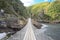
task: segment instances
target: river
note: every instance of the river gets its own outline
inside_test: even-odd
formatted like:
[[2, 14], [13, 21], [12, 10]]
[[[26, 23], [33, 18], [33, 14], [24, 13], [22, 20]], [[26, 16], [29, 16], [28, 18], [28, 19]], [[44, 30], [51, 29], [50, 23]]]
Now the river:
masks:
[[53, 39], [56, 40], [60, 40], [60, 24], [43, 24], [46, 26], [42, 28], [44, 30], [44, 34], [48, 35], [49, 36]]

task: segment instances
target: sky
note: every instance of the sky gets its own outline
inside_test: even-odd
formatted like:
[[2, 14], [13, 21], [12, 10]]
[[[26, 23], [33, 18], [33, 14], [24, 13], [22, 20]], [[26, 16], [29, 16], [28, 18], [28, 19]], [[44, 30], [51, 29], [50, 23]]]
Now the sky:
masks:
[[54, 0], [20, 0], [24, 5], [25, 6], [27, 7], [37, 3], [46, 2], [48, 2], [46, 1], [50, 2]]

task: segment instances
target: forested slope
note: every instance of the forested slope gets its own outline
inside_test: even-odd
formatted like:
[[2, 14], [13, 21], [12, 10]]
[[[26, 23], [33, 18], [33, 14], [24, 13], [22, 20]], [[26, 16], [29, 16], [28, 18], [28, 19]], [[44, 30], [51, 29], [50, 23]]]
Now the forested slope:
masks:
[[18, 17], [24, 17], [28, 16], [27, 13], [27, 12], [26, 8], [25, 8], [23, 3], [19, 0], [0, 0], [0, 10], [3, 9], [5, 14], [12, 14]]
[[54, 1], [52, 2], [45, 2], [36, 4], [29, 7], [28, 8], [27, 10], [29, 10], [31, 14], [33, 19], [41, 20], [46, 21], [53, 22], [51, 21], [56, 21], [56, 22], [60, 21], [60, 1]]

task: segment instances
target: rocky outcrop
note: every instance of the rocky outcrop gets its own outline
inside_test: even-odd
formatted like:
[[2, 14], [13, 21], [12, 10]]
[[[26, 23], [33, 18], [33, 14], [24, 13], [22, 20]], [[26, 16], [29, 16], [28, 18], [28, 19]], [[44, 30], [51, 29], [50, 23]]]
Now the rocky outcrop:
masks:
[[0, 32], [15, 32], [20, 30], [25, 26], [27, 22], [25, 20], [21, 20], [17, 18], [8, 18], [10, 19], [6, 19], [2, 21], [1, 19], [0, 22]]
[[37, 28], [40, 29], [42, 26], [42, 24], [34, 20], [32, 20], [32, 24]]

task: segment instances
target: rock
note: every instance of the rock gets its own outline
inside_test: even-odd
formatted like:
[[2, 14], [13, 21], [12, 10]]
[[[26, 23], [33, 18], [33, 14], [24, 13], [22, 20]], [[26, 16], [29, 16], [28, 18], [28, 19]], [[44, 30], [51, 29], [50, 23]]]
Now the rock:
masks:
[[26, 20], [22, 20], [21, 22], [21, 19], [15, 18], [7, 18], [9, 19], [0, 20], [0, 32], [16, 32], [22, 29], [26, 24], [27, 23]]
[[33, 24], [36, 28], [40, 29], [42, 25], [37, 24], [39, 25], [36, 24]]
[[33, 25], [37, 28], [40, 29], [42, 27], [41, 23], [39, 23], [36, 21], [32, 20]]
[[15, 32], [11, 29], [6, 27], [0, 27], [0, 33], [7, 32], [5, 33], [10, 32]]
[[21, 21], [21, 19], [15, 18], [11, 18], [13, 19], [8, 19], [7, 22], [7, 27], [12, 28], [16, 28], [20, 29], [24, 27], [26, 23], [25, 21]]
[[0, 20], [0, 27], [7, 27], [7, 23], [3, 20]]

